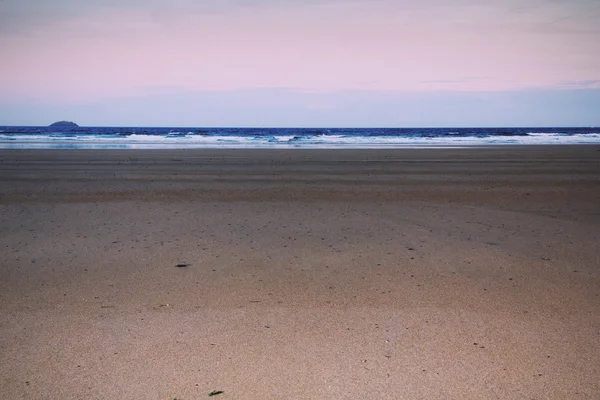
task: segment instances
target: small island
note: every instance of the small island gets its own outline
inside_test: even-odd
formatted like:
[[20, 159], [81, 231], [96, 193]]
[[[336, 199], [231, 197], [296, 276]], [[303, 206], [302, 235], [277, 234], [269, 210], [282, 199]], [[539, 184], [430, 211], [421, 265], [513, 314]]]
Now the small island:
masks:
[[75, 123], [71, 121], [57, 121], [59, 122], [55, 122], [48, 126], [53, 127], [77, 127], [79, 126]]

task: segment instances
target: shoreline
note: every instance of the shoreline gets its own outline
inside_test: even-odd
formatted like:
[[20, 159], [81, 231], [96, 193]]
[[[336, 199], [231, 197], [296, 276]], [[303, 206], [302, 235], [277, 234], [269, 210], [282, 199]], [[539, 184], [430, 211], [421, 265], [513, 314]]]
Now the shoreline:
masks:
[[513, 144], [507, 143], [481, 143], [451, 144], [439, 143], [429, 144], [425, 143], [413, 144], [409, 143], [405, 144], [376, 145], [368, 144], [363, 146], [355, 145], [323, 145], [319, 144], [295, 145], [257, 145], [253, 146], [243, 145], [234, 146], [195, 144], [132, 143], [123, 144], [117, 143], [104, 144], [94, 142], [78, 144], [67, 143], [63, 144], [53, 144], [48, 142], [18, 141], [0, 142], [0, 150], [33, 150], [42, 151], [51, 150], [68, 151], [81, 150], [86, 151], [90, 150], [95, 151], [231, 151], [294, 151], [298, 150], [315, 151], [383, 151], [465, 149], [497, 149], [527, 147], [537, 148], [548, 147], [577, 147], [600, 146], [599, 142], [579, 143], [517, 143]]

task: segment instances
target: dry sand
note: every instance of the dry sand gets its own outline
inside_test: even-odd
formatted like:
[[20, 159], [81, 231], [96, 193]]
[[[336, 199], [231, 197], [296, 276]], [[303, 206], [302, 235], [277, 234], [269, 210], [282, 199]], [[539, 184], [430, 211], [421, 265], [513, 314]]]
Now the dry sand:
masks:
[[600, 146], [520, 147], [505, 148], [393, 150], [0, 150], [0, 399], [202, 399], [214, 390], [224, 390], [219, 399], [599, 399], [600, 391]]

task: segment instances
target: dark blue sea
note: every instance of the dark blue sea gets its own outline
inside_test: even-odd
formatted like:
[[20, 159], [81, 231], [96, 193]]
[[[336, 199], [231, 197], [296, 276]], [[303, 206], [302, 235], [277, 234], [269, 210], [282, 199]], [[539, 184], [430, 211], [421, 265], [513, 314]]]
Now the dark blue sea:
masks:
[[0, 126], [0, 148], [119, 148], [142, 149], [180, 148], [396, 148], [419, 147], [458, 147], [469, 146], [559, 144], [600, 144], [600, 127], [581, 128], [439, 128], [207, 128], [147, 127], [45, 127], [19, 126]]

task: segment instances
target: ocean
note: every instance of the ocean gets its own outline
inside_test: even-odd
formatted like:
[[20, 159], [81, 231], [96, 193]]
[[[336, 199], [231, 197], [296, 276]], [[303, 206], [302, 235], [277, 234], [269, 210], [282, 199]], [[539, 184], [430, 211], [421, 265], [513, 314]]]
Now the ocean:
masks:
[[172, 149], [195, 148], [384, 148], [453, 147], [507, 145], [596, 144], [600, 144], [600, 128], [566, 128], [562, 127], [548, 128], [197, 128], [157, 127], [56, 127], [0, 126], [0, 148], [9, 149], [45, 148], [76, 149]]

